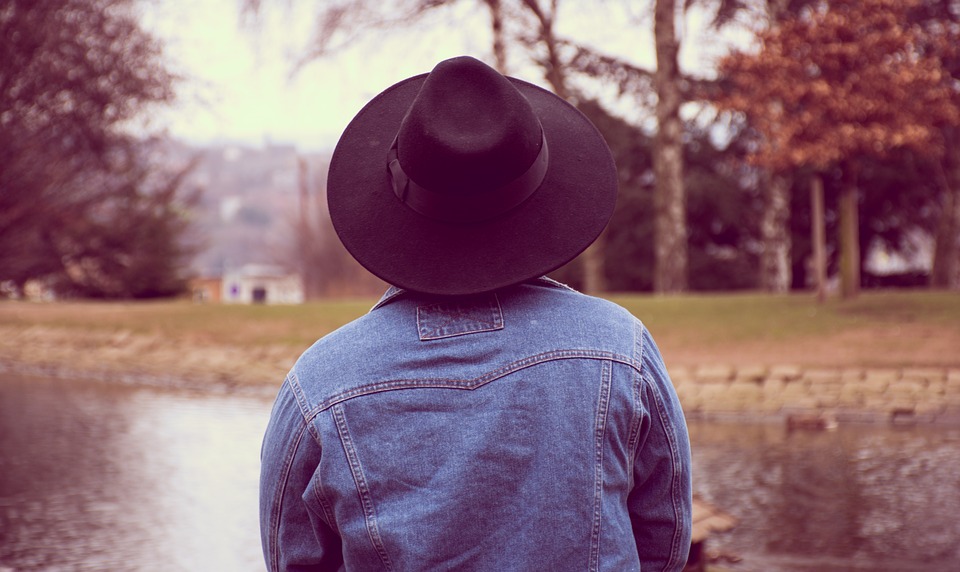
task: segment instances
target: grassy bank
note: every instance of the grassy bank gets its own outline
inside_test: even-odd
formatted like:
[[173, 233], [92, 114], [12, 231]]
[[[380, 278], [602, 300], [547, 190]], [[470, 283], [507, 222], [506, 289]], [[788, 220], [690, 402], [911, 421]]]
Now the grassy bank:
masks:
[[[258, 306], [204, 305], [183, 301], [128, 303], [0, 303], [0, 361], [9, 364], [24, 364], [75, 371], [115, 371], [220, 380], [235, 383], [277, 383], [299, 353], [319, 337], [367, 311], [375, 300], [363, 300], [313, 302], [299, 306]], [[941, 291], [869, 292], [852, 301], [831, 300], [819, 305], [808, 295], [773, 296], [760, 294], [700, 295], [666, 297], [631, 295], [609, 296], [643, 319], [655, 336], [668, 363], [689, 366], [709, 364], [750, 365], [791, 364], [813, 366], [960, 366], [960, 295]]]

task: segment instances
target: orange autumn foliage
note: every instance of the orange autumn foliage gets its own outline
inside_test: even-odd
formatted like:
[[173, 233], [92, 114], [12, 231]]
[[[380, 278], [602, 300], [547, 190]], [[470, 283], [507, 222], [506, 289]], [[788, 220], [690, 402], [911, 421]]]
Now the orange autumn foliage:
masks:
[[764, 140], [751, 157], [756, 163], [780, 170], [807, 166], [818, 170], [858, 156], [881, 156], [896, 148], [908, 148], [934, 157], [943, 153], [942, 127], [960, 125], [960, 98], [937, 53], [956, 48], [945, 39], [931, 38], [921, 27], [909, 24], [908, 11], [916, 4], [916, 0], [833, 0], [779, 22], [758, 36], [759, 49], [756, 53], [736, 52], [721, 60], [720, 71], [729, 87], [715, 102], [719, 109], [742, 113]]

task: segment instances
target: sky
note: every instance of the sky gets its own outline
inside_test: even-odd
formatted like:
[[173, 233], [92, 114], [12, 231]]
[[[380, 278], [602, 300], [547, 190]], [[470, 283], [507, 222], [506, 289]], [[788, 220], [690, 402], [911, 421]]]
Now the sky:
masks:
[[[428, 71], [440, 60], [465, 53], [490, 62], [490, 36], [487, 14], [468, 1], [453, 10], [442, 10], [416, 27], [368, 36], [333, 55], [316, 60], [294, 73], [295, 58], [302, 54], [312, 31], [312, 1], [263, 0], [272, 7], [254, 24], [238, 12], [239, 0], [154, 0], [145, 4], [142, 24], [162, 41], [171, 68], [185, 77], [178, 87], [178, 104], [152, 115], [148, 126], [167, 130], [173, 136], [194, 144], [237, 142], [253, 145], [293, 144], [305, 152], [331, 149], [347, 123], [368, 100], [387, 87], [407, 77]], [[591, 2], [571, 1], [560, 5], [572, 7], [558, 19], [561, 34], [569, 34], [608, 53], [626, 57], [632, 62], [652, 70], [654, 63], [651, 16], [629, 7], [629, 2]], [[723, 47], [704, 43], [703, 14], [686, 17], [680, 34], [701, 41], [686, 42], [680, 56], [682, 69], [706, 69]], [[517, 60], [510, 74], [544, 86], [541, 70]]]

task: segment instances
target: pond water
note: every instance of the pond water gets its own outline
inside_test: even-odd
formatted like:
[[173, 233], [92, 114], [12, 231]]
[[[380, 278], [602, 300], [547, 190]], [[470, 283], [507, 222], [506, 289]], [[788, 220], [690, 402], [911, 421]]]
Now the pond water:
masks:
[[783, 570], [792, 572], [851, 571], [960, 571], [960, 427], [846, 425], [829, 432], [789, 432], [781, 425], [690, 423], [695, 489], [705, 499], [740, 520], [735, 530], [710, 540], [708, 550], [730, 553], [744, 559], [731, 569], [755, 572]]
[[[7, 376], [0, 380], [0, 570], [262, 571], [257, 512], [258, 448], [271, 406], [271, 398], [212, 395]], [[765, 571], [957, 570], [960, 548], [960, 428], [860, 426], [819, 433], [787, 433], [781, 426], [691, 422], [697, 494], [740, 519], [735, 530], [712, 539], [708, 548], [743, 559], [737, 564], [723, 564], [732, 570]]]

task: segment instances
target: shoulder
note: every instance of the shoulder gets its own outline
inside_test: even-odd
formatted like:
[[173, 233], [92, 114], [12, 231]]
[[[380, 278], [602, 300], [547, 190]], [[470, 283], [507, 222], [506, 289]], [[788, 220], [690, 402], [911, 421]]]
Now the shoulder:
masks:
[[558, 347], [574, 349], [594, 349], [636, 359], [644, 329], [642, 322], [625, 308], [611, 301], [581, 293], [566, 287], [550, 285], [544, 286], [538, 282], [503, 293], [501, 300], [504, 310], [505, 321], [533, 336], [540, 336]]
[[[529, 307], [532, 311], [583, 324], [601, 324], [607, 327], [619, 326], [630, 329], [641, 324], [639, 319], [619, 304], [603, 298], [587, 295], [553, 281], [539, 282], [520, 287], [514, 297], [519, 301], [519, 305]], [[506, 295], [508, 303], [515, 298]]]

